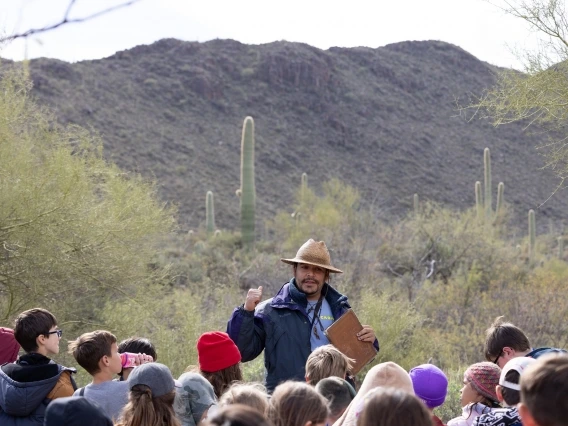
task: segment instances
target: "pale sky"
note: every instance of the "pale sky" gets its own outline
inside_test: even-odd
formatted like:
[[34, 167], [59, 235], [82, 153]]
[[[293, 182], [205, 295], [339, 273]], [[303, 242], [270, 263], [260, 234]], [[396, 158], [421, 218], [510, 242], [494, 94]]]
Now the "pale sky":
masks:
[[[246, 44], [260, 44], [280, 40], [302, 42], [324, 49], [334, 46], [348, 47], [363, 46], [375, 48], [392, 43], [410, 40], [440, 40], [457, 45], [484, 61], [500, 66], [520, 68], [520, 64], [510, 49], [535, 45], [534, 36], [522, 21], [507, 15], [496, 6], [501, 0], [429, 0], [401, 0], [395, 1], [375, 0], [287, 0], [283, 1], [259, 0], [141, 0], [136, 4], [84, 23], [71, 24], [27, 40], [17, 40], [0, 47], [0, 57], [21, 61], [25, 56], [27, 44], [27, 58], [45, 57], [56, 58], [70, 62], [107, 57], [119, 51], [171, 37], [188, 41], [205, 41], [217, 38], [234, 39]], [[30, 28], [42, 27], [60, 21], [70, 0], [0, 0], [0, 33], [5, 35], [24, 31]], [[71, 17], [81, 17], [127, 0], [77, 0]]]

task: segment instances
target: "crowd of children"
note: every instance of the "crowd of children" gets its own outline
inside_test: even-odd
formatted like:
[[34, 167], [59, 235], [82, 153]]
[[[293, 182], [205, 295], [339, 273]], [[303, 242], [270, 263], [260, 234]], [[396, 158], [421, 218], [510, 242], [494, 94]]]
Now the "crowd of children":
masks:
[[[92, 376], [92, 382], [78, 390], [73, 377], [75, 370], [55, 363], [50, 357], [58, 353], [62, 331], [52, 313], [40, 308], [23, 312], [16, 318], [14, 330], [0, 327], [0, 426], [44, 425], [49, 426], [255, 426], [395, 426], [399, 425], [438, 426], [444, 424], [432, 411], [444, 404], [448, 389], [448, 379], [441, 369], [431, 364], [419, 365], [408, 372], [394, 362], [381, 363], [370, 368], [357, 391], [350, 381], [349, 371], [354, 362], [331, 345], [321, 346], [311, 353], [305, 367], [305, 382], [289, 381], [279, 384], [270, 396], [262, 384], [243, 382], [240, 351], [226, 333], [214, 331], [203, 334], [197, 341], [198, 366], [189, 368], [176, 380], [167, 366], [159, 363], [156, 349], [148, 339], [133, 337], [119, 343], [112, 333], [102, 330], [85, 333], [69, 343], [69, 349], [79, 365]], [[568, 424], [568, 355], [562, 350], [551, 348], [533, 349], [522, 329], [498, 319], [487, 331], [484, 361], [469, 366], [464, 373], [461, 394], [462, 414], [448, 421], [447, 426], [559, 426]]]

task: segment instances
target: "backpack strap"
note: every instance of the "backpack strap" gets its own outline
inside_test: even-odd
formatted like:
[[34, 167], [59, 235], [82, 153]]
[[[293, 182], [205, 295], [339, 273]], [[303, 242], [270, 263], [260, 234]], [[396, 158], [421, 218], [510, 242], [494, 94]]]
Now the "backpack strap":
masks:
[[81, 387], [79, 391], [79, 396], [84, 397], [85, 387]]
[[76, 389], [78, 388], [76, 383], [72, 375], [70, 375], [70, 378], [72, 386], [74, 391], [78, 390]]

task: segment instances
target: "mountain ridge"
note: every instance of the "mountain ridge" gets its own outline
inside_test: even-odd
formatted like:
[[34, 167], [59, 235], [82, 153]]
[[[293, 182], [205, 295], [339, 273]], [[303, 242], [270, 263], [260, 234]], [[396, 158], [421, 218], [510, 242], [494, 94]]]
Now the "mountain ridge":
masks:
[[[321, 182], [336, 176], [360, 190], [364, 204], [375, 203], [387, 218], [403, 214], [411, 207], [413, 194], [462, 209], [474, 205], [474, 182], [483, 179], [483, 150], [487, 145], [492, 151], [494, 192], [499, 181], [505, 181], [505, 199], [510, 205], [515, 223], [524, 226], [527, 211], [545, 201], [558, 183], [550, 170], [542, 170], [543, 161], [533, 148], [541, 142], [535, 135], [524, 133], [520, 122], [497, 128], [482, 120], [468, 121], [458, 115], [456, 100], [479, 94], [493, 83], [495, 68], [456, 46], [441, 41], [407, 41], [376, 48], [333, 48], [322, 50], [305, 44], [280, 41], [261, 45], [248, 45], [232, 40], [214, 40], [203, 43], [164, 39], [149, 45], [138, 46], [103, 59], [71, 64], [46, 58], [29, 61], [37, 100], [53, 108], [61, 122], [93, 127], [104, 136], [106, 156], [123, 168], [157, 178], [161, 199], [178, 204], [182, 229], [200, 227], [205, 219], [205, 193], [211, 189], [215, 194], [216, 223], [222, 228], [238, 229], [239, 201], [234, 194], [239, 185], [240, 137], [243, 118], [250, 115], [255, 119], [256, 135], [257, 210], [260, 223], [280, 209], [288, 209], [303, 172], [309, 175], [310, 185], [318, 189]], [[538, 210], [537, 215], [561, 221], [568, 204], [559, 194]]]

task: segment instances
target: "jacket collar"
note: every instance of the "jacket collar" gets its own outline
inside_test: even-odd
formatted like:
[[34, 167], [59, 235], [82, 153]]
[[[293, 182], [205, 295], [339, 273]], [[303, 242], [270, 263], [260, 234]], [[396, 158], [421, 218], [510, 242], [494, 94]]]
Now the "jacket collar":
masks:
[[39, 353], [31, 352], [20, 356], [16, 362], [21, 365], [37, 365], [54, 364], [54, 362], [49, 358]]

